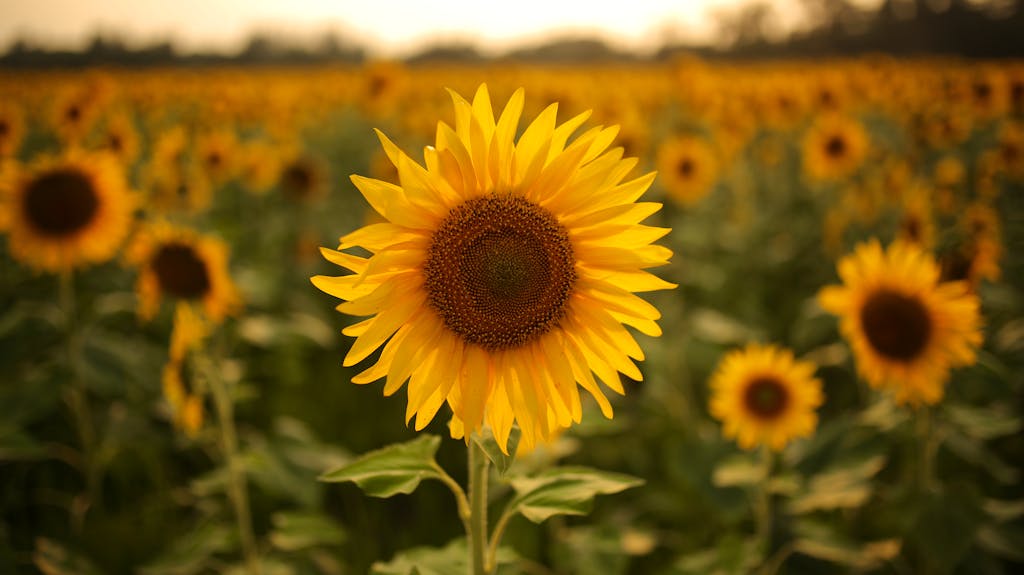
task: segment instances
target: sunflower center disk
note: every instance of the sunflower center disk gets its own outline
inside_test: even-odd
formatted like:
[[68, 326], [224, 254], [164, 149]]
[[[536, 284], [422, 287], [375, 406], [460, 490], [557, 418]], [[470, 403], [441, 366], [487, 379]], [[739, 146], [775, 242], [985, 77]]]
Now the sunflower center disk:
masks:
[[755, 379], [747, 385], [744, 395], [744, 405], [749, 412], [762, 419], [773, 419], [782, 413], [786, 408], [789, 402], [789, 391], [775, 378], [762, 376]]
[[445, 325], [465, 341], [492, 350], [508, 349], [520, 346], [553, 328], [561, 318], [576, 280], [575, 259], [567, 232], [548, 211], [520, 197], [510, 196], [492, 196], [470, 200], [453, 209], [434, 233], [424, 269], [425, 285], [431, 307], [438, 312]]
[[152, 265], [160, 285], [161, 290], [173, 296], [185, 299], [193, 299], [198, 298], [206, 294], [210, 287], [210, 281], [206, 265], [195, 252], [191, 246], [171, 243], [161, 247], [153, 258]]
[[831, 137], [826, 144], [826, 151], [828, 155], [835, 158], [843, 156], [846, 150], [846, 141], [840, 136], [836, 135]]
[[900, 293], [881, 290], [869, 296], [862, 309], [860, 317], [864, 333], [869, 343], [879, 354], [896, 361], [911, 361], [918, 357], [928, 343], [932, 329], [932, 323], [927, 311], [920, 300]]
[[93, 219], [98, 211], [99, 203], [97, 195], [90, 181], [84, 174], [72, 169], [62, 169], [44, 173], [32, 181], [27, 188], [24, 203], [24, 210], [26, 218], [36, 230], [45, 235], [57, 237], [69, 236], [85, 228]]

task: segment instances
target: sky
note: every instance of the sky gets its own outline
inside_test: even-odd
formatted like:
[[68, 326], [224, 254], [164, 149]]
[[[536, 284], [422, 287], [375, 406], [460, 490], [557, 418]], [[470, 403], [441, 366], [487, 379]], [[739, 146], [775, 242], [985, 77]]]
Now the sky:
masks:
[[[622, 47], [640, 50], [655, 49], [665, 38], [668, 29], [692, 42], [714, 42], [714, 16], [714, 11], [733, 8], [749, 0], [624, 0], [613, 1], [523, 0], [504, 1], [486, 0], [0, 0], [0, 51], [19, 38], [70, 48], [81, 46], [98, 31], [113, 32], [130, 43], [145, 43], [168, 38], [185, 51], [238, 49], [253, 30], [283, 31], [291, 36], [319, 36], [329, 29], [337, 29], [343, 37], [355, 38], [382, 56], [400, 56], [434, 40], [468, 40], [485, 50], [497, 51], [567, 31], [596, 33]], [[797, 23], [799, 0], [776, 0], [773, 4], [787, 27]]]

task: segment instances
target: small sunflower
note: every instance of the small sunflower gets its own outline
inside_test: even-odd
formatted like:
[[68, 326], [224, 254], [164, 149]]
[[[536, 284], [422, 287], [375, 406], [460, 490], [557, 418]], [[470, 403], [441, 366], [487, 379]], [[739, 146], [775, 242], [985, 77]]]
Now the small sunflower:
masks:
[[813, 181], [832, 181], [844, 179], [860, 167], [868, 150], [869, 140], [863, 126], [855, 120], [838, 115], [822, 117], [812, 126], [803, 139], [803, 155], [804, 171]]
[[745, 349], [731, 351], [720, 363], [710, 379], [710, 414], [723, 423], [725, 436], [735, 439], [742, 449], [751, 449], [759, 445], [766, 445], [777, 452], [794, 438], [811, 436], [817, 424], [816, 410], [824, 401], [821, 381], [813, 377], [817, 367], [812, 363], [796, 360], [791, 351], [772, 345], [749, 344]]
[[818, 295], [821, 307], [840, 317], [840, 331], [851, 345], [860, 374], [874, 387], [892, 391], [898, 403], [934, 404], [941, 400], [950, 368], [972, 364], [975, 360], [975, 351], [982, 341], [978, 299], [964, 282], [940, 282], [940, 269], [933, 257], [915, 245], [897, 241], [884, 251], [876, 239], [858, 246], [838, 263], [838, 271], [844, 285], [824, 287]]
[[132, 223], [136, 202], [118, 162], [107, 154], [70, 151], [59, 157], [41, 157], [26, 167], [13, 166], [5, 170], [4, 182], [0, 186], [1, 204], [9, 211], [5, 223], [12, 257], [35, 269], [52, 272], [66, 272], [76, 268], [111, 260], [129, 232]]
[[356, 364], [383, 346], [378, 362], [352, 379], [361, 385], [385, 378], [384, 395], [392, 395], [409, 380], [407, 418], [422, 430], [446, 402], [453, 412], [449, 430], [458, 439], [488, 423], [504, 451], [513, 424], [520, 425], [524, 447], [548, 441], [558, 430], [582, 419], [579, 385], [595, 397], [605, 417], [612, 417], [612, 408], [594, 376], [615, 392], [624, 393], [619, 372], [637, 381], [643, 378], [634, 362], [645, 356], [624, 323], [650, 336], [660, 336], [659, 311], [634, 293], [675, 287], [644, 270], [667, 263], [672, 251], [652, 244], [669, 230], [639, 224], [662, 207], [656, 203], [635, 203], [653, 181], [654, 173], [623, 182], [637, 161], [623, 159], [621, 147], [608, 150], [618, 130], [596, 126], [569, 143], [570, 136], [588, 119], [586, 112], [556, 126], [557, 103], [548, 107], [515, 139], [524, 101], [523, 90], [516, 90], [495, 122], [488, 89], [481, 85], [471, 104], [453, 92], [455, 128], [439, 122], [435, 147], [425, 148], [425, 168], [411, 159], [385, 136], [378, 132], [386, 154], [398, 169], [400, 185], [352, 175], [352, 181], [387, 222], [361, 228], [341, 238], [340, 250], [360, 246], [373, 254], [368, 257], [322, 248], [325, 258], [354, 273], [339, 277], [315, 276], [311, 281], [322, 290], [346, 301], [336, 308], [343, 313], [370, 317], [342, 331], [357, 338], [344, 360], [346, 367]]
[[216, 323], [235, 311], [240, 304], [238, 291], [228, 272], [228, 248], [222, 241], [186, 228], [179, 228], [163, 222], [149, 224], [137, 233], [127, 251], [127, 261], [140, 269], [136, 287], [140, 302], [139, 315], [145, 319], [152, 318], [158, 310], [162, 298], [167, 297], [196, 306], [202, 310], [206, 318]]
[[135, 125], [131, 118], [125, 114], [119, 114], [113, 116], [108, 120], [99, 134], [98, 147], [108, 152], [118, 158], [124, 166], [131, 166], [139, 154], [139, 138]]
[[663, 184], [670, 197], [685, 205], [694, 205], [706, 196], [717, 180], [718, 164], [711, 147], [703, 140], [695, 137], [681, 136], [664, 141], [658, 151], [657, 167], [662, 175]]
[[24, 132], [24, 118], [20, 107], [11, 102], [0, 101], [0, 159], [16, 156], [19, 150]]
[[288, 199], [297, 203], [311, 202], [324, 196], [327, 191], [327, 179], [326, 170], [320, 162], [311, 157], [304, 155], [295, 155], [292, 159], [283, 163], [279, 173], [279, 185], [282, 192]]

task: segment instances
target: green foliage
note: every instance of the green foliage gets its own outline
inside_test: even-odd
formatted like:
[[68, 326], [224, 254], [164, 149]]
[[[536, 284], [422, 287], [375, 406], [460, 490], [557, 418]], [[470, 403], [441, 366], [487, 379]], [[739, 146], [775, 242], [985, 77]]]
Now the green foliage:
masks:
[[329, 482], [339, 482], [350, 481], [355, 483], [367, 494], [371, 496], [385, 498], [401, 493], [408, 494], [415, 490], [423, 479], [441, 479], [441, 471], [434, 458], [441, 442], [440, 437], [431, 435], [422, 435], [415, 439], [404, 443], [388, 446], [366, 454], [339, 468], [327, 472], [319, 477], [320, 481]]
[[590, 511], [594, 496], [601, 494], [614, 494], [643, 484], [643, 480], [619, 473], [608, 472], [580, 467], [555, 467], [534, 476], [526, 477], [514, 477], [509, 480], [516, 494], [509, 506], [511, 510], [522, 515], [535, 523], [540, 523], [553, 516], [560, 515], [585, 515]]

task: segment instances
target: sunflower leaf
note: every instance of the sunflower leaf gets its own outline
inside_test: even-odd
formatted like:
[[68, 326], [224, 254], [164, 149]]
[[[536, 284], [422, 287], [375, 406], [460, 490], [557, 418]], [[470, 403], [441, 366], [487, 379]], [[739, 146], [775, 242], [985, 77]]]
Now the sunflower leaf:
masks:
[[319, 477], [319, 481], [330, 482], [353, 481], [367, 494], [371, 496], [385, 498], [401, 493], [407, 494], [413, 492], [423, 479], [440, 478], [439, 468], [434, 457], [440, 445], [440, 437], [432, 435], [423, 435], [414, 440], [389, 446], [366, 454], [343, 466], [323, 474]]
[[346, 538], [346, 533], [334, 520], [327, 516], [316, 512], [280, 512], [274, 514], [272, 518], [274, 529], [270, 534], [269, 538], [274, 547], [286, 551], [296, 551], [303, 550], [318, 546], [337, 545], [342, 543]]
[[509, 505], [512, 510], [521, 514], [534, 523], [539, 523], [555, 515], [584, 515], [590, 510], [593, 498], [599, 494], [613, 494], [642, 484], [643, 480], [628, 475], [602, 471], [581, 467], [561, 467], [551, 469], [536, 476], [512, 478], [511, 484], [517, 495]]
[[479, 432], [472, 435], [472, 439], [484, 452], [488, 458], [495, 466], [501, 476], [504, 476], [510, 466], [514, 462], [521, 432], [517, 426], [514, 425], [509, 436], [507, 445], [508, 453], [507, 455], [501, 450], [490, 428], [485, 426]]

